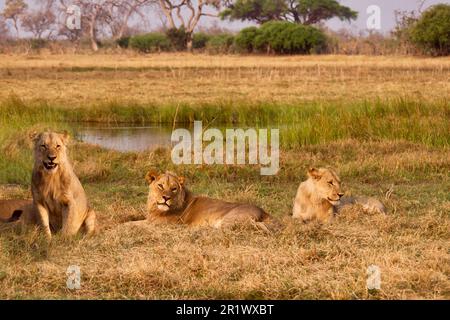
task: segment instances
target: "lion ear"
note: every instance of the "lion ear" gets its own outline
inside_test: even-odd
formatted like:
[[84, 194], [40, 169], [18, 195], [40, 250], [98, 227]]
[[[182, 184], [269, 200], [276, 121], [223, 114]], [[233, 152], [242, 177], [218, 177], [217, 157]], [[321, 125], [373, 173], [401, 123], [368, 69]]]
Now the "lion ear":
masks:
[[66, 131], [64, 131], [60, 133], [60, 136], [63, 141], [63, 142], [66, 146], [68, 144], [70, 140], [70, 136], [68, 132]]
[[308, 170], [308, 176], [314, 179], [319, 180], [321, 178], [321, 174], [320, 174], [319, 170], [313, 167], [309, 169]]
[[158, 176], [158, 174], [155, 170], [151, 170], [146, 174], [145, 179], [150, 185], [154, 180], [156, 180]]
[[181, 177], [183, 176], [179, 177], [178, 178], [179, 184], [182, 186], [184, 186], [185, 182], [185, 177]]
[[39, 138], [40, 137], [40, 133], [39, 133], [35, 131], [34, 131], [30, 133], [29, 134], [29, 138], [32, 142], [36, 142]]

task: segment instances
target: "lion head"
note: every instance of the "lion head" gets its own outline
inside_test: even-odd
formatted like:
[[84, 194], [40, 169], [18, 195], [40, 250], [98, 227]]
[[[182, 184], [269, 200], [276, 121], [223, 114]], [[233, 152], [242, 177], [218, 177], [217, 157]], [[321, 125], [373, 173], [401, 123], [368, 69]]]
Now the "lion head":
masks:
[[37, 168], [42, 168], [49, 173], [53, 173], [57, 171], [60, 166], [64, 164], [67, 160], [66, 146], [68, 142], [69, 138], [68, 133], [43, 132], [38, 134], [35, 133], [31, 135], [34, 144], [35, 164]]
[[308, 175], [312, 180], [314, 184], [316, 194], [319, 198], [327, 201], [334, 206], [339, 205], [340, 199], [344, 194], [341, 190], [340, 183], [341, 182], [337, 174], [332, 170], [327, 168], [323, 168], [315, 169], [317, 168], [312, 168], [308, 170]]
[[186, 191], [184, 185], [184, 177], [179, 177], [175, 174], [171, 172], [160, 174], [154, 171], [149, 171], [146, 176], [146, 179], [149, 184], [149, 192], [148, 203], [149, 209], [162, 212], [166, 212], [183, 208], [186, 194]]

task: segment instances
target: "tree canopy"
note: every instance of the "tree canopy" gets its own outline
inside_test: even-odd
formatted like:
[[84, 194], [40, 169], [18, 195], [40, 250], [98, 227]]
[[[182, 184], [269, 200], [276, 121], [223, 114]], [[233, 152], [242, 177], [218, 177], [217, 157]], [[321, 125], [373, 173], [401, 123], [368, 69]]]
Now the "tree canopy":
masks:
[[323, 21], [336, 17], [343, 21], [349, 21], [357, 18], [357, 12], [348, 7], [341, 5], [337, 0], [237, 0], [228, 2], [225, 10], [221, 12], [222, 19], [255, 21], [259, 23], [263, 23], [275, 20], [284, 20], [306, 25], [314, 24]]

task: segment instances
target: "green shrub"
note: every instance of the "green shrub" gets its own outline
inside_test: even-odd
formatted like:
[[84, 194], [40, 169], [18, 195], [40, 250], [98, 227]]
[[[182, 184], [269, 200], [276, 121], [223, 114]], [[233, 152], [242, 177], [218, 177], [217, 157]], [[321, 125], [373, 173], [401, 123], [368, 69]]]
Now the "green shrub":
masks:
[[283, 48], [288, 53], [318, 53], [323, 52], [326, 47], [327, 39], [323, 32], [316, 28], [300, 25], [296, 25], [294, 29], [293, 27], [285, 36]]
[[185, 50], [187, 46], [188, 36], [188, 35], [183, 27], [179, 28], [172, 28], [166, 31], [166, 35], [167, 37], [171, 43], [174, 50], [181, 51]]
[[210, 39], [207, 41], [206, 48], [208, 52], [215, 53], [227, 53], [231, 50], [234, 40], [234, 36], [230, 34], [224, 33], [223, 34], [219, 34], [210, 36]]
[[235, 38], [234, 44], [235, 44], [237, 50], [243, 52], [253, 52], [254, 50], [254, 42], [255, 38], [258, 34], [258, 28], [253, 26], [252, 27], [248, 27], [241, 30]]
[[253, 48], [264, 52], [273, 52], [279, 54], [301, 54], [320, 53], [325, 49], [327, 41], [325, 34], [320, 30], [314, 27], [282, 21], [274, 21], [263, 24], [258, 30], [253, 42]]
[[206, 47], [208, 41], [210, 40], [211, 36], [205, 33], [204, 33], [198, 32], [200, 33], [195, 33], [193, 36], [193, 48], [196, 49], [201, 49]]
[[129, 47], [129, 42], [131, 37], [129, 36], [124, 36], [126, 37], [122, 37], [116, 40], [116, 44], [120, 47], [125, 49]]
[[171, 49], [171, 42], [165, 34], [153, 32], [148, 34], [138, 35], [131, 37], [129, 41], [129, 46], [134, 49], [140, 52], [146, 53], [162, 51], [167, 51]]
[[411, 41], [419, 47], [430, 53], [440, 55], [446, 55], [450, 54], [450, 5], [446, 4], [440, 4], [431, 7], [423, 13], [419, 20], [413, 25], [411, 32]]

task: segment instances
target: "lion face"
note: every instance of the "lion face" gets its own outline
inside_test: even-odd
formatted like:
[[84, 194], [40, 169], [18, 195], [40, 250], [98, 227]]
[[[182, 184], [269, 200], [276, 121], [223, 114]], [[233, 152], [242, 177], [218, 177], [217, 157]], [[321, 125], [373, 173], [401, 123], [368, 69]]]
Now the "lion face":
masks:
[[32, 137], [34, 144], [35, 162], [36, 166], [44, 169], [48, 173], [55, 173], [61, 165], [67, 161], [66, 146], [68, 139], [68, 134], [66, 133], [44, 132], [39, 134], [33, 134]]
[[183, 205], [185, 197], [184, 178], [176, 176], [174, 173], [168, 172], [162, 174], [158, 174], [153, 171], [149, 171], [146, 176], [146, 180], [148, 181], [150, 190], [149, 193], [149, 204], [152, 208], [162, 212], [166, 212], [170, 210], [180, 209]]
[[312, 168], [308, 170], [308, 176], [313, 180], [315, 187], [317, 195], [322, 199], [327, 201], [334, 206], [339, 205], [340, 199], [344, 194], [341, 190], [340, 183], [341, 182], [337, 174], [333, 170], [325, 168], [321, 168], [317, 169], [316, 168]]

